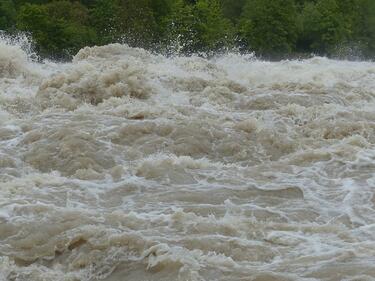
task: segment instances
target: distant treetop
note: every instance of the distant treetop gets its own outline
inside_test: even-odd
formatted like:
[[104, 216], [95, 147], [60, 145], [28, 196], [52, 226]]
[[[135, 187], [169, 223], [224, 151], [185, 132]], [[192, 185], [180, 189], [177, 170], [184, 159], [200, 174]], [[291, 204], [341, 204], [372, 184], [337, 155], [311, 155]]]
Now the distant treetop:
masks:
[[262, 57], [279, 58], [301, 54], [314, 54], [343, 57], [355, 52], [364, 58], [373, 58], [375, 54], [375, 0], [188, 0], [85, 0], [77, 1], [61, 0], [0, 0], [0, 29], [9, 33], [28, 32], [33, 38], [36, 49], [43, 58], [68, 59], [84, 46], [100, 45], [118, 42], [166, 53], [177, 52], [188, 55], [194, 53], [211, 53], [234, 48], [244, 52], [254, 52]]

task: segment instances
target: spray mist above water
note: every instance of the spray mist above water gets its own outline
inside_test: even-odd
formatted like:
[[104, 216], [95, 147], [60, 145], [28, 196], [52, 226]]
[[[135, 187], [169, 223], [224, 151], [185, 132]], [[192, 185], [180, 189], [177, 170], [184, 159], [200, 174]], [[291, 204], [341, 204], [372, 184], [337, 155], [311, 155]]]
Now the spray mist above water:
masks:
[[2, 41], [0, 49], [0, 281], [62, 280], [164, 280], [226, 280], [375, 280], [375, 63], [338, 61], [317, 57], [308, 60], [271, 62], [261, 61], [249, 56], [229, 54], [208, 59], [197, 57], [167, 57], [117, 44], [82, 49], [70, 63], [34, 62], [19, 46]]

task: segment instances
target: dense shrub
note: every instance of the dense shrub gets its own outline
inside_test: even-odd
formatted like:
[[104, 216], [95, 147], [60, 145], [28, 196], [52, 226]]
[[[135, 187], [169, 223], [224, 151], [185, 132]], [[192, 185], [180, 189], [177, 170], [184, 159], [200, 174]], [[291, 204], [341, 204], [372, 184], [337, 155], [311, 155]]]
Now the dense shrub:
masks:
[[375, 0], [369, 0], [159, 0], [42, 0], [0, 0], [0, 29], [10, 32], [17, 32], [16, 28], [31, 34], [41, 56], [68, 58], [83, 46], [95, 44], [99, 45], [117, 42], [150, 49], [176, 51], [186, 54], [201, 52], [215, 52], [222, 49], [237, 47], [245, 51], [253, 51], [265, 57], [281, 57], [298, 53], [316, 53], [324, 55], [334, 55], [339, 49], [355, 49], [371, 59], [375, 53]]

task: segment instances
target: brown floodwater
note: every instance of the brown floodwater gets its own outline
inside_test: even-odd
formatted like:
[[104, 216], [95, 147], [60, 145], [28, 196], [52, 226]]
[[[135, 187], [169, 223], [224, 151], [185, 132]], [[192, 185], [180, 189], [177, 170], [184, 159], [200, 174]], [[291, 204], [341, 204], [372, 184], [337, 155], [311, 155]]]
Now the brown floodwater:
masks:
[[71, 63], [35, 62], [18, 46], [4, 41], [0, 46], [0, 280], [5, 281], [120, 281], [191, 281], [356, 280], [375, 280], [375, 63], [340, 61], [319, 57], [304, 60], [272, 62], [260, 61], [250, 55], [229, 54], [207, 59], [196, 57], [166, 57], [118, 44], [82, 49]]

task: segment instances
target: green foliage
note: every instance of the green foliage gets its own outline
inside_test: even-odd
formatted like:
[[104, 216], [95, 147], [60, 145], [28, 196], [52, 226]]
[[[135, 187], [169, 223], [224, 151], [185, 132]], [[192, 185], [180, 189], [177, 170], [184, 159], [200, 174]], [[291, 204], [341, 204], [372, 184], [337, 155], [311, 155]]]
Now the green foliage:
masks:
[[194, 14], [197, 20], [195, 25], [198, 35], [199, 42], [198, 43], [198, 49], [206, 51], [211, 50], [217, 50], [225, 46], [229, 46], [232, 41], [232, 36], [234, 31], [232, 25], [229, 20], [225, 19], [223, 16], [221, 8], [219, 1], [215, 0], [198, 0], [194, 8]]
[[166, 46], [171, 45], [176, 48], [176, 51], [180, 52], [181, 51], [187, 53], [194, 51], [197, 39], [197, 31], [194, 27], [195, 23], [195, 18], [193, 14], [193, 6], [185, 3], [181, 0], [178, 0], [173, 4], [171, 14], [166, 18], [164, 23], [166, 27]]
[[324, 55], [334, 55], [342, 46], [347, 49], [356, 48], [360, 50], [368, 57], [373, 57], [375, 53], [375, 0], [135, 0], [0, 0], [0, 29], [10, 32], [17, 32], [16, 28], [31, 33], [41, 56], [60, 58], [69, 58], [83, 46], [95, 44], [99, 45], [117, 42], [122, 42], [134, 46], [157, 50], [164, 48], [186, 54], [201, 52], [215, 52], [224, 48], [240, 47], [245, 51], [253, 51], [265, 57], [278, 58], [295, 52], [302, 53], [312, 52]]
[[47, 9], [49, 16], [55, 19], [63, 20], [69, 22], [80, 24], [87, 24], [89, 17], [87, 8], [78, 2], [72, 2], [64, 0], [65, 1], [56, 1], [49, 3], [45, 6]]
[[304, 8], [302, 13], [303, 23], [303, 33], [301, 36], [302, 48], [322, 54], [331, 52], [338, 46], [343, 44], [350, 39], [351, 33], [351, 20], [346, 19], [339, 5], [337, 0], [318, 0], [317, 3], [307, 3]]
[[176, 1], [175, 5], [173, 6], [171, 15], [167, 20], [168, 35], [172, 42], [175, 40], [174, 44], [178, 44], [179, 51], [185, 53], [201, 52], [216, 51], [224, 47], [232, 46], [231, 45], [233, 41], [234, 28], [230, 21], [223, 16], [220, 3], [216, 0], [198, 0], [196, 5], [186, 4], [182, 1]]
[[119, 0], [118, 11], [115, 13], [116, 27], [124, 40], [134, 46], [146, 47], [151, 47], [155, 41], [155, 33], [157, 29], [157, 24], [152, 10], [151, 5], [152, 0]]
[[43, 56], [54, 57], [68, 57], [76, 52], [81, 48], [87, 45], [92, 45], [96, 39], [96, 35], [92, 28], [85, 25], [88, 18], [87, 9], [78, 3], [74, 3], [66, 1], [61, 1], [57, 2], [52, 2], [45, 5], [27, 4], [21, 6], [17, 20], [17, 27], [21, 30], [27, 31], [31, 33], [37, 45], [39, 51]]
[[114, 0], [97, 0], [95, 5], [90, 11], [90, 16], [91, 24], [95, 30], [98, 36], [98, 41], [96, 42], [100, 45], [118, 41], [120, 37], [118, 25], [118, 20], [116, 16], [115, 16], [119, 9], [119, 5], [118, 1]]
[[6, 30], [12, 28], [15, 24], [16, 17], [17, 15], [16, 10], [14, 4], [12, 0], [0, 0], [0, 29], [2, 30]]
[[246, 0], [235, 0], [237, 1], [229, 0], [221, 0], [221, 3], [224, 16], [228, 18], [233, 22], [235, 23], [238, 22], [238, 21], [240, 17], [244, 6], [246, 2]]
[[258, 0], [248, 0], [244, 8], [241, 20], [239, 24], [239, 29], [241, 37], [246, 46], [263, 55], [277, 56], [281, 54], [286, 54], [291, 52], [295, 49], [295, 45], [297, 38], [298, 30], [297, 13], [294, 1], [290, 0], [274, 0], [270, 1]]
[[151, 0], [139, 0], [135, 1], [131, 0], [99, 0], [93, 9], [91, 13], [93, 25], [99, 35], [103, 36], [102, 42], [105, 43], [116, 41], [123, 41], [133, 46], [148, 47], [152, 47], [159, 33], [156, 15], [153, 10], [154, 7], [159, 12], [158, 16], [162, 17], [162, 9]]
[[358, 16], [355, 22], [354, 35], [356, 40], [361, 44], [364, 55], [370, 56], [375, 54], [375, 1], [371, 0], [360, 0], [358, 8]]
[[153, 12], [154, 17], [156, 18], [158, 22], [162, 21], [162, 19], [170, 14], [172, 9], [173, 1], [169, 0], [153, 0], [152, 2], [151, 0], [150, 6]]
[[22, 5], [29, 4], [46, 4], [52, 1], [53, 0], [13, 0], [14, 3], [16, 7], [21, 7]]
[[19, 29], [31, 32], [35, 41], [39, 48], [39, 50], [42, 55], [46, 55], [48, 53], [55, 53], [59, 51], [58, 45], [62, 44], [61, 40], [62, 32], [61, 27], [50, 19], [48, 13], [46, 6], [41, 6], [33, 4], [25, 4], [20, 10], [18, 14], [17, 25]]

